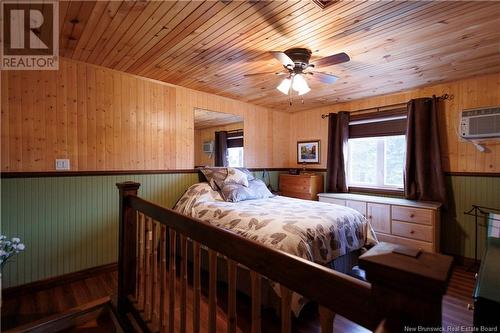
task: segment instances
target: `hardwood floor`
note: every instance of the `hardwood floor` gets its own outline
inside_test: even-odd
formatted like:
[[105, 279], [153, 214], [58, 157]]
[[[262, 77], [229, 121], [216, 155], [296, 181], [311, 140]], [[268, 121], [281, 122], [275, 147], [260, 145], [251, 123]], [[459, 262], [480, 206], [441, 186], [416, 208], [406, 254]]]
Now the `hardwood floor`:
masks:
[[117, 285], [117, 272], [109, 272], [96, 275], [93, 277], [32, 293], [25, 294], [18, 297], [3, 298], [1, 325], [3, 331], [8, 329], [66, 311], [75, 307], [114, 293]]
[[[99, 274], [93, 277], [25, 295], [3, 299], [1, 324], [3, 330], [11, 328], [62, 312], [75, 307], [114, 293], [117, 285], [117, 272], [108, 272]], [[464, 267], [458, 265], [453, 271], [449, 287], [443, 302], [443, 325], [446, 330], [451, 330], [457, 326], [472, 326], [472, 312], [467, 310], [467, 304], [471, 302], [471, 297], [474, 284], [474, 274], [466, 271]], [[293, 321], [293, 332], [302, 333], [319, 332], [319, 321], [316, 307], [311, 304], [302, 311], [301, 316]], [[238, 301], [238, 324], [240, 332], [249, 332], [250, 320], [244, 315], [249, 313], [250, 301], [244, 297], [240, 297]], [[368, 332], [367, 330], [337, 315], [334, 326], [334, 332], [344, 332], [355, 333]], [[103, 320], [90, 322], [85, 325], [76, 328], [71, 332], [111, 332], [110, 321]], [[262, 320], [263, 326], [263, 332], [279, 332], [279, 319], [270, 311], [264, 311]], [[225, 288], [219, 288], [219, 300], [225, 300]], [[224, 301], [220, 306], [225, 307]]]

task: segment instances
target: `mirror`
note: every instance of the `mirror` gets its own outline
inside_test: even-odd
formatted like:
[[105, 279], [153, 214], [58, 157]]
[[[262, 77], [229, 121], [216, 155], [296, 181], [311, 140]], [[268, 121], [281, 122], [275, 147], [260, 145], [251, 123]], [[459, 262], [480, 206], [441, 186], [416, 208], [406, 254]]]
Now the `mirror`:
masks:
[[243, 117], [237, 115], [218, 112], [195, 108], [194, 111], [194, 157], [195, 167], [212, 166], [219, 166], [244, 167], [244, 150], [243, 146], [244, 138], [244, 128]]

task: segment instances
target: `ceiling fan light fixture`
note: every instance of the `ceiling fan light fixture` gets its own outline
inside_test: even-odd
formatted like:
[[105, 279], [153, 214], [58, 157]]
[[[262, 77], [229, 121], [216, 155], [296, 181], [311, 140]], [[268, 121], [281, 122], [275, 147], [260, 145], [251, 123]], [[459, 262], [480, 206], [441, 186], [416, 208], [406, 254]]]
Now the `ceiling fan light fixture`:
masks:
[[287, 95], [289, 94], [289, 92], [291, 84], [291, 80], [289, 78], [285, 78], [278, 86], [277, 89], [284, 94]]
[[301, 95], [305, 94], [311, 90], [308, 85], [307, 82], [301, 74], [296, 74], [295, 76], [294, 74], [293, 80], [292, 89], [296, 91], [300, 95]]
[[307, 86], [303, 89], [298, 91], [298, 95], [300, 96], [305, 94], [309, 92], [311, 89]]

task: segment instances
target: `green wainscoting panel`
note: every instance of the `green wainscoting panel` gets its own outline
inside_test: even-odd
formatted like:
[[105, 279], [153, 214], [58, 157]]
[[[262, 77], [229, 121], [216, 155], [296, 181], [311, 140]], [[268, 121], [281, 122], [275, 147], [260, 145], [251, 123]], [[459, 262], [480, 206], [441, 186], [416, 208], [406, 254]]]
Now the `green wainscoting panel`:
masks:
[[130, 180], [141, 182], [140, 195], [148, 200], [167, 207], [172, 207], [188, 186], [198, 181], [198, 175], [194, 173], [179, 174], [132, 175], [118, 176], [94, 176], [27, 178], [2, 179], [1, 188], [1, 231], [10, 237], [19, 236], [27, 247], [25, 252], [19, 255], [5, 267], [3, 274], [3, 288], [10, 287], [117, 261], [118, 243], [118, 193], [115, 183]]
[[[442, 232], [441, 239], [442, 243], [441, 247], [444, 252], [470, 258], [474, 258], [474, 246], [475, 242], [474, 237], [475, 228], [474, 217], [464, 215], [464, 212], [472, 208], [472, 204], [488, 207], [500, 209], [500, 177], [451, 176], [447, 176], [446, 180], [449, 199], [449, 207], [443, 213], [441, 232]], [[485, 248], [487, 231], [486, 224], [486, 219], [479, 219], [480, 225], [478, 228], [478, 258], [480, 259]]]
[[[26, 251], [7, 264], [2, 275], [2, 287], [6, 288], [77, 271], [117, 261], [118, 245], [118, 192], [115, 183], [130, 180], [141, 183], [139, 196], [163, 206], [171, 208], [189, 186], [199, 181], [199, 176], [195, 173], [171, 174], [59, 177], [23, 178], [1, 179], [1, 232], [9, 236], [19, 236], [26, 245]], [[276, 190], [278, 185], [278, 172], [272, 170], [269, 174], [270, 183]], [[255, 177], [262, 178], [263, 172], [254, 172]]]

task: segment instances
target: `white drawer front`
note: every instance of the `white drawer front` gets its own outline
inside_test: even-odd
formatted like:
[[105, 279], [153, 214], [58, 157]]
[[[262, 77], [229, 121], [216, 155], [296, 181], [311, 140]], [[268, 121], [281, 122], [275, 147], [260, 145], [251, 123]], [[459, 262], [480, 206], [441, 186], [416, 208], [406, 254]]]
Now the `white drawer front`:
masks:
[[431, 225], [433, 218], [433, 212], [432, 210], [416, 208], [400, 206], [392, 206], [392, 219], [396, 220], [416, 223], [420, 224]]

